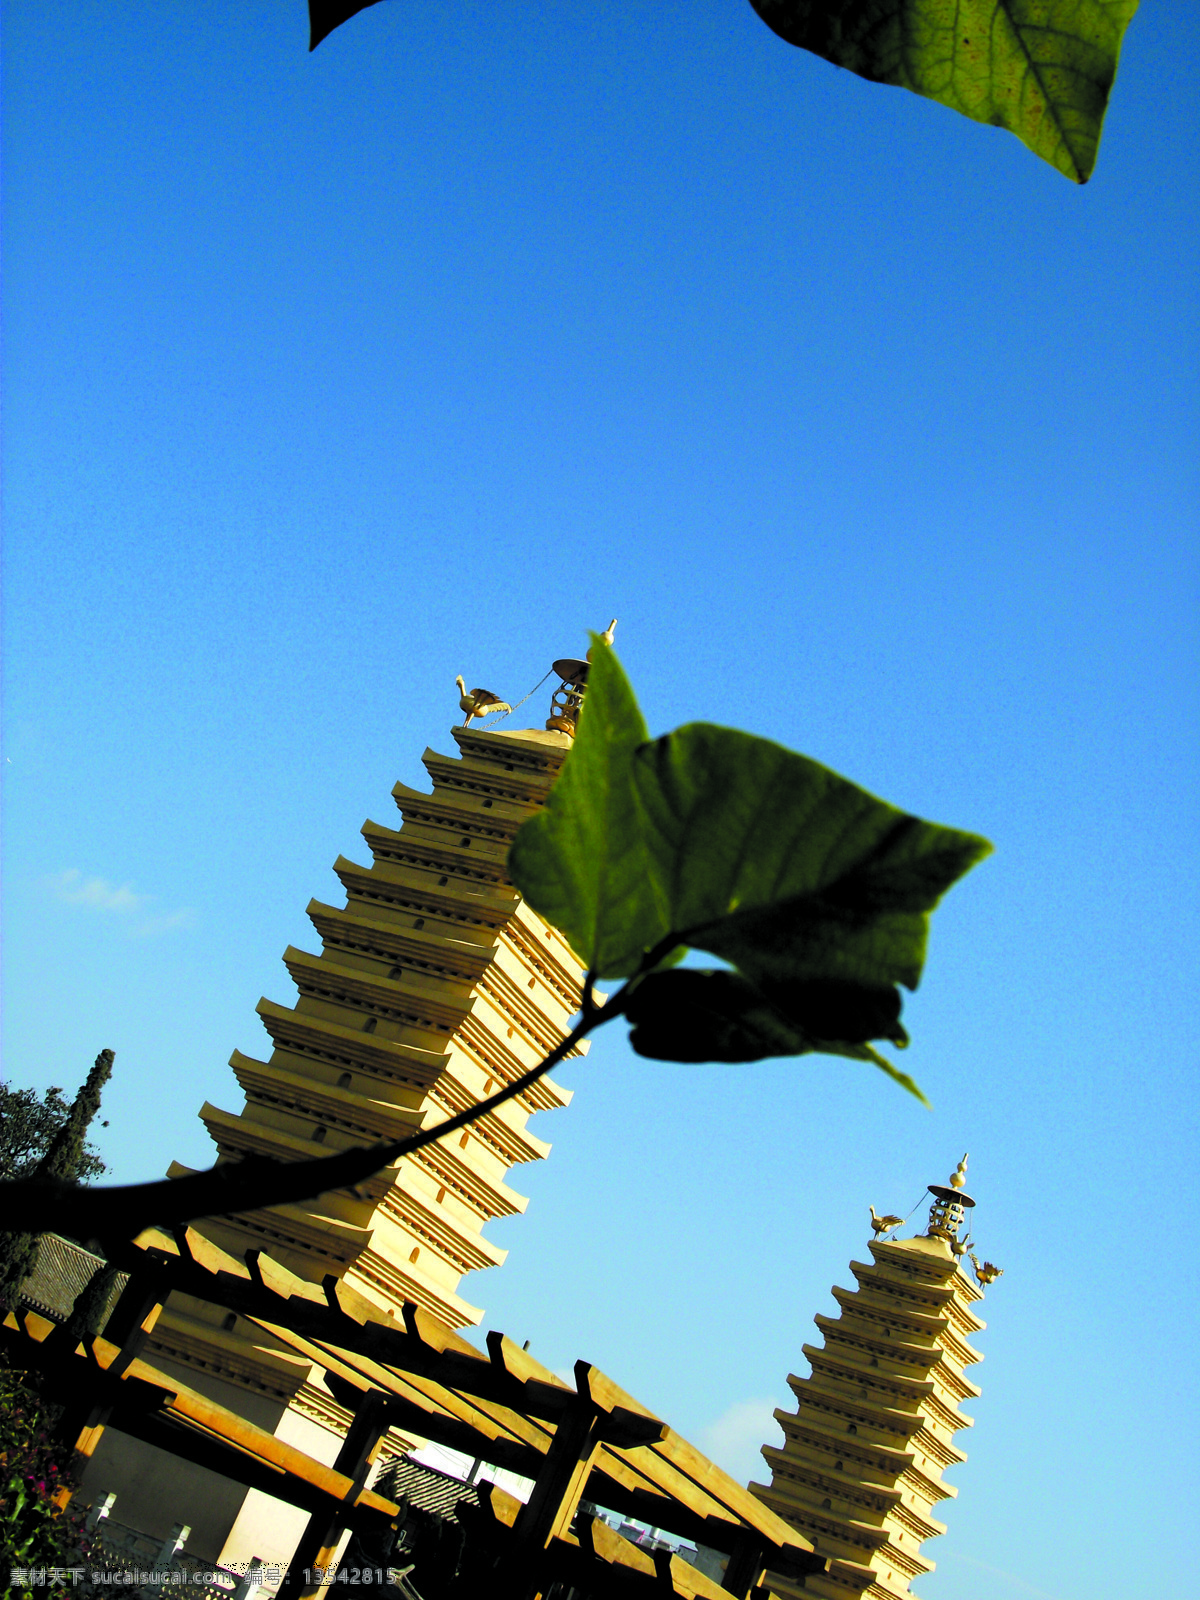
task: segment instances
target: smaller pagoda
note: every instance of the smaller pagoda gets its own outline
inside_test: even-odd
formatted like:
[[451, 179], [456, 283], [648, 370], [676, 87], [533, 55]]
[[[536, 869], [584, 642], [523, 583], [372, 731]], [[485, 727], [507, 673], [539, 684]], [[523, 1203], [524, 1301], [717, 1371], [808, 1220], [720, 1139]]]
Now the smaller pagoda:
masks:
[[[986, 1326], [972, 1309], [1000, 1269], [975, 1260], [962, 1233], [966, 1212], [976, 1204], [965, 1192], [966, 1155], [946, 1186], [929, 1185], [933, 1199], [925, 1232], [911, 1239], [894, 1238], [903, 1218], [872, 1214], [871, 1264], [852, 1262], [856, 1290], [833, 1289], [841, 1315], [815, 1317], [825, 1344], [802, 1347], [812, 1369], [810, 1377], [789, 1376], [796, 1409], [774, 1412], [786, 1435], [782, 1447], [764, 1446], [762, 1453], [772, 1471], [771, 1485], [750, 1484], [752, 1493], [811, 1540], [815, 1551], [829, 1559], [828, 1570], [799, 1583], [772, 1574], [768, 1585], [779, 1597], [822, 1596], [832, 1600], [909, 1596], [911, 1582], [935, 1567], [919, 1552], [924, 1541], [946, 1530], [932, 1514], [934, 1504], [958, 1492], [942, 1480], [944, 1470], [967, 1459], [952, 1438], [973, 1420], [959, 1411], [960, 1402], [981, 1392], [963, 1374], [980, 1356], [968, 1341]], [[975, 1265], [974, 1282], [963, 1268], [964, 1255]]]

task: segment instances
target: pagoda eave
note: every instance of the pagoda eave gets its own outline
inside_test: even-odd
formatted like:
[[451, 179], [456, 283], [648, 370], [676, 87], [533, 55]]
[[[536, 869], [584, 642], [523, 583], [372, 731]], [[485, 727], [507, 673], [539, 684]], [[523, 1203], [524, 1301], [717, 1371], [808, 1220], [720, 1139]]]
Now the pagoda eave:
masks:
[[515, 771], [505, 773], [502, 781], [493, 771], [463, 761], [461, 757], [449, 757], [427, 747], [422, 757], [423, 765], [436, 787], [485, 800], [490, 799], [528, 808], [540, 808], [545, 798], [544, 776], [529, 777]]
[[497, 763], [506, 771], [541, 776], [546, 790], [557, 775], [571, 747], [571, 737], [549, 731], [516, 729], [503, 733], [456, 725], [451, 732], [465, 760], [482, 759], [490, 764]]
[[452, 941], [399, 925], [355, 914], [348, 909], [338, 909], [314, 899], [309, 902], [307, 913], [326, 946], [397, 964], [404, 964], [432, 977], [448, 981], [477, 982], [493, 958], [494, 947], [465, 941]]
[[329, 1230], [324, 1237], [316, 1236], [317, 1230], [304, 1227], [296, 1213], [286, 1214], [281, 1207], [253, 1212], [233, 1214], [213, 1220], [211, 1231], [212, 1239], [234, 1255], [244, 1255], [247, 1248], [264, 1249], [284, 1264], [294, 1261], [302, 1264], [305, 1272], [319, 1271], [322, 1277], [331, 1272], [340, 1277], [357, 1259], [365, 1247], [365, 1242], [348, 1240]]
[[919, 1415], [838, 1391], [832, 1392], [818, 1385], [812, 1377], [804, 1378], [791, 1374], [787, 1380], [799, 1406], [829, 1415], [848, 1417], [856, 1426], [867, 1426], [878, 1432], [893, 1434], [907, 1441], [925, 1425]]
[[939, 1347], [927, 1344], [916, 1344], [871, 1334], [858, 1329], [849, 1328], [843, 1318], [833, 1318], [821, 1313], [814, 1316], [814, 1323], [825, 1336], [827, 1349], [831, 1341], [839, 1347], [865, 1350], [869, 1355], [882, 1356], [895, 1365], [918, 1367], [927, 1371], [935, 1367], [944, 1357]]
[[435, 1208], [418, 1196], [393, 1185], [382, 1199], [380, 1210], [382, 1215], [393, 1219], [423, 1244], [427, 1245], [456, 1266], [461, 1273], [498, 1266], [506, 1259], [508, 1252], [479, 1234], [468, 1237], [449, 1225]]
[[841, 1353], [806, 1343], [802, 1347], [802, 1351], [816, 1369], [818, 1365], [838, 1381], [850, 1384], [874, 1384], [892, 1390], [906, 1399], [918, 1400], [936, 1393], [936, 1385], [934, 1379], [914, 1379], [844, 1357]]
[[368, 820], [360, 830], [370, 849], [376, 865], [392, 865], [413, 874], [424, 874], [433, 879], [435, 887], [446, 888], [455, 880], [455, 892], [461, 895], [481, 892], [495, 895], [507, 888], [515, 894], [505, 868], [505, 857], [478, 852], [468, 858], [461, 849], [456, 849], [447, 843], [414, 836], [407, 830], [392, 830]]
[[[550, 1151], [550, 1144], [533, 1136], [523, 1126], [513, 1124], [511, 1108], [514, 1102], [509, 1102], [477, 1118], [472, 1125], [472, 1135], [491, 1147], [493, 1153], [507, 1165], [517, 1165], [544, 1158]], [[467, 1109], [476, 1102], [469, 1089], [448, 1072], [430, 1092], [432, 1101], [449, 1116]]]
[[405, 1105], [378, 1099], [286, 1071], [276, 1063], [260, 1063], [237, 1052], [231, 1061], [237, 1080], [249, 1100], [292, 1116], [306, 1118], [350, 1134], [362, 1143], [389, 1142], [404, 1137], [422, 1127], [424, 1115], [421, 1104]]
[[859, 1435], [850, 1435], [831, 1426], [823, 1427], [811, 1418], [802, 1419], [795, 1413], [777, 1408], [773, 1414], [783, 1429], [786, 1438], [806, 1447], [825, 1451], [837, 1459], [858, 1461], [862, 1465], [894, 1478], [916, 1465], [916, 1457], [910, 1449], [894, 1446]]
[[520, 826], [528, 819], [529, 808], [504, 799], [498, 801], [476, 797], [462, 791], [450, 791], [446, 798], [440, 800], [397, 781], [391, 792], [404, 821], [431, 828], [460, 829], [472, 839], [485, 841], [506, 852]]
[[412, 1162], [434, 1175], [439, 1184], [454, 1192], [483, 1219], [518, 1214], [527, 1209], [528, 1199], [501, 1182], [489, 1182], [443, 1141], [423, 1147], [413, 1155], [402, 1158], [396, 1170], [406, 1162]]
[[342, 1067], [371, 1070], [396, 1082], [427, 1089], [448, 1063], [446, 1054], [388, 1040], [320, 1018], [300, 1013], [263, 998], [255, 1007], [276, 1047], [330, 1062]]
[[781, 1475], [791, 1481], [821, 1495], [837, 1496], [856, 1502], [879, 1517], [880, 1521], [897, 1505], [902, 1503], [902, 1491], [889, 1485], [865, 1483], [838, 1471], [776, 1446], [763, 1445], [761, 1452], [764, 1459], [777, 1477]]
[[326, 956], [315, 956], [289, 945], [282, 960], [301, 994], [362, 1012], [365, 1017], [388, 1021], [404, 1028], [449, 1036], [474, 1004], [470, 985], [464, 981], [455, 983], [424, 974], [415, 974], [412, 979], [385, 977], [340, 964]]
[[900, 1280], [885, 1267], [852, 1261], [851, 1269], [861, 1288], [869, 1292], [884, 1293], [906, 1307], [911, 1305], [913, 1309], [927, 1315], [941, 1315], [941, 1308], [950, 1306], [954, 1300], [954, 1289], [950, 1284], [906, 1276]]
[[478, 1325], [484, 1312], [456, 1294], [432, 1283], [426, 1276], [405, 1265], [397, 1265], [378, 1252], [368, 1251], [363, 1254], [345, 1274], [345, 1282], [369, 1300], [385, 1309], [398, 1308], [407, 1303], [415, 1304], [452, 1328]]
[[951, 1325], [949, 1317], [922, 1311], [907, 1305], [900, 1305], [873, 1286], [871, 1290], [848, 1290], [835, 1286], [831, 1293], [848, 1316], [881, 1322], [890, 1327], [896, 1327], [914, 1335], [935, 1340], [949, 1330]]
[[[498, 1039], [483, 1026], [478, 1017], [467, 1016], [459, 1036], [459, 1042], [463, 1049], [475, 1057], [499, 1084], [513, 1082], [528, 1070], [527, 1066], [504, 1039]], [[571, 1099], [573, 1091], [561, 1088], [549, 1075], [544, 1075], [521, 1091], [518, 1099], [531, 1110], [549, 1109], [564, 1105]], [[578, 1049], [567, 1053], [564, 1059], [570, 1059], [573, 1055], [585, 1053], [589, 1041], [584, 1041]]]
[[408, 872], [399, 867], [378, 863], [367, 869], [340, 855], [334, 867], [357, 916], [368, 908], [390, 919], [391, 926], [419, 929], [429, 921], [446, 925], [461, 940], [474, 933], [476, 942], [491, 944], [514, 912], [517, 897], [482, 893], [469, 895], [446, 893], [446, 886], [431, 884], [427, 875]]

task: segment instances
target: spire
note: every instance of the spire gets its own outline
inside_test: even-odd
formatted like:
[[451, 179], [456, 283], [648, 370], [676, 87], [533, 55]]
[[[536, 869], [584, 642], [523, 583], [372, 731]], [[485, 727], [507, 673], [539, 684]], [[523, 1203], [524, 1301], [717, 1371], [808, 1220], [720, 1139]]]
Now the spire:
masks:
[[[570, 745], [559, 734], [481, 730], [469, 719], [453, 730], [456, 757], [425, 751], [432, 794], [397, 783], [392, 792], [403, 822], [395, 829], [368, 821], [362, 830], [373, 864], [339, 858], [334, 867], [347, 893], [344, 907], [311, 900], [307, 911], [322, 944], [318, 954], [289, 946], [283, 960], [299, 996], [289, 1005], [263, 999], [256, 1008], [273, 1048], [260, 1059], [235, 1050], [231, 1063], [246, 1104], [236, 1114], [206, 1103], [200, 1114], [223, 1159], [256, 1153], [284, 1161], [390, 1137], [442, 1120], [525, 1071], [562, 1040], [580, 1003], [580, 970], [566, 942], [525, 905], [507, 877], [506, 851], [519, 825], [542, 805]], [[527, 1200], [507, 1183], [509, 1168], [545, 1157], [550, 1147], [525, 1126], [532, 1113], [568, 1103], [569, 1093], [548, 1076], [459, 1135], [395, 1162], [356, 1190], [202, 1223], [206, 1236], [235, 1255], [264, 1247], [287, 1268], [316, 1282], [333, 1274], [394, 1315], [413, 1302], [454, 1328], [476, 1323], [483, 1313], [459, 1293], [464, 1275], [499, 1264], [506, 1255], [482, 1231], [490, 1219], [523, 1211]], [[175, 1337], [172, 1355], [235, 1382], [278, 1383], [251, 1349], [209, 1350], [208, 1330], [186, 1324], [187, 1312], [171, 1304], [155, 1337]]]
[[[982, 1358], [968, 1341], [986, 1325], [972, 1310], [999, 1269], [976, 1266], [976, 1283], [962, 1269], [969, 1238], [960, 1236], [966, 1212], [976, 1204], [965, 1192], [966, 1155], [945, 1185], [929, 1185], [933, 1200], [926, 1232], [909, 1239], [893, 1237], [904, 1221], [896, 1214], [878, 1215], [872, 1206], [871, 1264], [852, 1262], [856, 1290], [833, 1289], [841, 1314], [815, 1317], [825, 1343], [802, 1347], [812, 1374], [788, 1377], [796, 1409], [774, 1413], [785, 1433], [781, 1448], [766, 1444], [762, 1452], [773, 1473], [770, 1485], [750, 1484], [751, 1492], [808, 1537], [830, 1563], [826, 1574], [809, 1576], [801, 1593], [837, 1600], [911, 1595], [909, 1583], [934, 1568], [919, 1547], [946, 1528], [931, 1515], [934, 1504], [958, 1492], [941, 1478], [944, 1470], [966, 1460], [951, 1438], [973, 1421], [958, 1410], [960, 1402], [981, 1392], [964, 1376], [965, 1368]], [[771, 1574], [768, 1586], [781, 1598], [800, 1600], [801, 1591], [785, 1577]]]
[[[461, 725], [453, 728], [454, 754], [426, 750], [423, 760], [433, 791], [394, 785], [400, 825], [363, 824], [368, 861], [336, 860], [346, 904], [308, 903], [320, 950], [286, 949], [284, 963], [297, 992], [290, 1004], [263, 999], [256, 1009], [266, 1032], [261, 1059], [235, 1050], [230, 1064], [246, 1100], [236, 1113], [207, 1103], [200, 1113], [222, 1160], [257, 1156], [286, 1161], [400, 1136], [493, 1096], [562, 1042], [581, 1003], [581, 972], [567, 942], [523, 901], [507, 874], [507, 852], [518, 827], [543, 805], [571, 745], [560, 732], [483, 730], [478, 722], [505, 702], [459, 679]], [[454, 1329], [480, 1320], [482, 1312], [459, 1293], [462, 1278], [500, 1263], [506, 1254], [484, 1232], [489, 1220], [525, 1210], [526, 1199], [508, 1184], [510, 1168], [545, 1157], [550, 1147], [526, 1127], [534, 1113], [567, 1104], [570, 1093], [547, 1075], [454, 1136], [399, 1159], [359, 1185], [299, 1202], [203, 1220], [197, 1230], [228, 1253], [258, 1262], [260, 1253], [333, 1294], [339, 1280], [398, 1322], [412, 1304]], [[354, 1419], [326, 1381], [324, 1362], [302, 1358], [244, 1317], [174, 1294], [155, 1325], [147, 1349], [203, 1392], [325, 1460], [333, 1462]], [[294, 1511], [258, 1491], [225, 1485], [204, 1506], [206, 1557], [228, 1566], [268, 1554], [286, 1561]], [[160, 1514], [161, 1473], [132, 1439], [107, 1466], [135, 1524]], [[408, 1451], [412, 1438], [393, 1427], [379, 1446], [384, 1458]]]
[[956, 1255], [962, 1255], [970, 1235], [960, 1241], [958, 1233], [964, 1222], [966, 1209], [974, 1209], [976, 1202], [964, 1191], [968, 1155], [964, 1154], [963, 1158], [949, 1180], [949, 1186], [929, 1185], [928, 1192], [935, 1197], [929, 1211], [929, 1222], [926, 1237], [943, 1239], [948, 1242]]
[[[560, 679], [558, 687], [552, 692], [551, 714], [545, 725], [547, 731], [563, 733], [573, 740], [576, 730], [578, 717], [586, 692], [589, 665], [594, 646], [586, 652], [586, 659], [568, 658], [555, 659], [550, 670]], [[600, 643], [611, 648], [618, 619], [614, 617], [599, 638]]]

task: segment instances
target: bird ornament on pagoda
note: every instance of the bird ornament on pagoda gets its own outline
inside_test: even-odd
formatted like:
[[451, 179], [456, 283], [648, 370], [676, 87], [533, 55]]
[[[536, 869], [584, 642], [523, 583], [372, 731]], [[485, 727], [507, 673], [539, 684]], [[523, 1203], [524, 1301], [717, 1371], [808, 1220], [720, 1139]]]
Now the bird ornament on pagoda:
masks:
[[467, 692], [464, 678], [460, 674], [455, 681], [460, 692], [459, 707], [465, 714], [464, 727], [469, 725], [472, 720], [498, 712], [509, 713], [513, 708], [493, 692], [482, 688], [474, 688]]
[[987, 1286], [1003, 1275], [1003, 1269], [986, 1260], [981, 1264], [973, 1252], [969, 1252], [974, 1267], [977, 1280], [981, 1286]]

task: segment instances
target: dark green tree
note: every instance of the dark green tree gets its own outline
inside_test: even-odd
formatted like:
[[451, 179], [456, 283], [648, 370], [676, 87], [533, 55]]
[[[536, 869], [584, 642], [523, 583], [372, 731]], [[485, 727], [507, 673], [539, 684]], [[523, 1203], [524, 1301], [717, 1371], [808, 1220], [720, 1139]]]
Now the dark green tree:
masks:
[[64, 1451], [52, 1435], [52, 1423], [38, 1394], [19, 1372], [0, 1366], [0, 1557], [5, 1561], [0, 1592], [14, 1600], [63, 1600], [70, 1591], [66, 1583], [52, 1578], [35, 1589], [29, 1582], [13, 1580], [12, 1568], [68, 1569], [79, 1561], [83, 1532], [81, 1514], [57, 1506], [54, 1496], [66, 1481], [60, 1464]]
[[[33, 1088], [16, 1089], [0, 1079], [0, 1179], [19, 1179], [31, 1176], [48, 1150], [55, 1136], [67, 1121], [72, 1109], [59, 1086], [50, 1086], [41, 1098]], [[108, 1169], [91, 1143], [85, 1143], [76, 1176], [83, 1183], [104, 1173]]]
[[[73, 1183], [79, 1180], [86, 1156], [86, 1132], [99, 1108], [103, 1088], [111, 1074], [114, 1056], [113, 1050], [101, 1051], [70, 1109], [52, 1136], [48, 1146], [30, 1176], [59, 1183]], [[6, 1312], [16, 1308], [21, 1287], [36, 1265], [38, 1246], [37, 1235], [30, 1232], [7, 1232], [0, 1235], [0, 1310]]]

